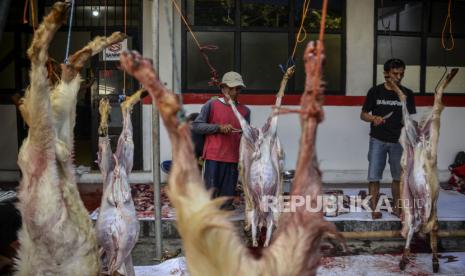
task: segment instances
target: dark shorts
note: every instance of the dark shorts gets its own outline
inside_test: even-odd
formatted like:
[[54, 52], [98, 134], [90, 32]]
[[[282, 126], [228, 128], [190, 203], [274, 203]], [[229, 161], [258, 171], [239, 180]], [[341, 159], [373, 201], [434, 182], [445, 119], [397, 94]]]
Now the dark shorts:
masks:
[[369, 165], [368, 172], [368, 181], [372, 182], [376, 182], [382, 180], [383, 172], [385, 168], [387, 157], [390, 166], [391, 176], [394, 181], [400, 181], [401, 167], [400, 163], [403, 150], [400, 143], [394, 143], [384, 142], [374, 138], [370, 137], [369, 149], [368, 156]]

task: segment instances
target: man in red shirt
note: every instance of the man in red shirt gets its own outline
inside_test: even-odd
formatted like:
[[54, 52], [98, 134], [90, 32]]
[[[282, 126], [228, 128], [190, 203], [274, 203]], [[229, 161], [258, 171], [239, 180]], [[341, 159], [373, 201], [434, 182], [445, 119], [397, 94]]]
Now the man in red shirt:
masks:
[[[213, 197], [224, 196], [234, 196], [238, 177], [239, 148], [241, 136], [241, 127], [230, 106], [223, 96], [209, 100], [202, 108], [200, 113], [192, 124], [192, 129], [195, 133], [205, 135], [205, 139], [202, 157], [205, 161], [203, 171], [203, 176], [207, 189], [213, 189]], [[220, 84], [221, 92], [229, 97], [236, 102], [236, 106], [238, 110], [246, 120], [250, 123], [250, 110], [244, 105], [237, 102], [237, 98], [241, 90], [245, 86], [240, 74], [231, 71], [224, 75]], [[228, 204], [225, 208], [232, 209], [232, 205]]]

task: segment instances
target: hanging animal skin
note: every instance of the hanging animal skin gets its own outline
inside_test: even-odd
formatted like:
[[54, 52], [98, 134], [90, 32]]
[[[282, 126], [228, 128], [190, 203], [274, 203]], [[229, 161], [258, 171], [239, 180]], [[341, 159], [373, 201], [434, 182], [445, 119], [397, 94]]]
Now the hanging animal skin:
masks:
[[96, 237], [89, 215], [80, 198], [76, 183], [73, 159], [73, 148], [74, 140], [73, 131], [75, 124], [77, 96], [82, 79], [79, 73], [87, 60], [108, 46], [125, 38], [122, 33], [115, 33], [109, 37], [98, 37], [81, 50], [70, 56], [68, 64], [62, 64], [60, 80], [56, 86], [51, 87], [46, 66], [49, 46], [56, 32], [66, 20], [69, 2], [56, 2], [34, 34], [32, 42], [27, 54], [31, 61], [30, 84], [25, 96], [18, 107], [29, 128], [28, 135], [21, 147], [18, 158], [18, 164], [22, 172], [22, 177], [19, 190], [19, 208], [22, 218], [22, 227], [18, 234], [20, 247], [17, 258], [17, 275], [98, 275], [100, 267]]
[[98, 164], [103, 177], [103, 194], [99, 214], [96, 225], [98, 245], [103, 249], [103, 260], [102, 271], [104, 274], [113, 275], [117, 272], [121, 275], [127, 275], [131, 276], [135, 275], [134, 269], [132, 261], [131, 252], [137, 241], [139, 233], [140, 227], [131, 193], [131, 189], [129, 181], [129, 176], [132, 170], [134, 150], [133, 133], [131, 118], [131, 114], [133, 107], [142, 97], [144, 90], [139, 90], [125, 100], [121, 105], [121, 109], [123, 117], [123, 128], [118, 141], [116, 152], [112, 157], [110, 142], [108, 135], [108, 115], [111, 108], [107, 98], [102, 98], [100, 102], [99, 109], [101, 119], [99, 129], [99, 143]]
[[404, 125], [400, 138], [400, 142], [404, 150], [402, 155], [401, 164], [403, 171], [403, 175], [401, 181], [401, 198], [403, 214], [402, 217], [402, 234], [406, 241], [403, 255], [399, 265], [402, 270], [409, 261], [410, 243], [414, 233], [419, 231], [424, 234], [429, 233], [432, 252], [433, 271], [438, 273], [439, 265], [437, 251], [437, 233], [439, 228], [437, 214], [437, 201], [439, 193], [439, 182], [437, 172], [437, 155], [441, 114], [444, 107], [442, 103], [442, 97], [444, 90], [457, 73], [458, 69], [453, 69], [438, 89], [434, 97], [434, 104], [431, 112], [427, 118], [419, 123], [412, 119], [408, 112], [406, 105], [406, 97], [395, 83], [390, 82], [391, 86], [394, 87], [402, 103], [402, 109]]
[[[266, 123], [262, 128], [256, 128], [248, 124], [241, 114], [238, 111], [234, 102], [230, 99], [228, 95], [225, 95], [233, 111], [241, 126], [242, 132], [240, 147], [240, 176], [244, 191], [246, 206], [246, 231], [251, 227], [252, 237], [252, 243], [254, 247], [258, 246], [257, 231], [265, 227], [267, 230], [264, 245], [265, 247], [269, 245], [273, 228], [277, 226], [280, 211], [280, 207], [264, 209], [262, 202], [274, 198], [275, 202], [279, 202], [278, 198], [282, 193], [282, 188], [283, 182], [282, 175], [284, 163], [284, 153], [281, 144], [277, 135], [277, 125], [278, 115], [273, 113], [271, 114]], [[294, 65], [287, 70], [282, 80], [280, 90], [277, 95], [275, 107], [279, 109], [287, 82], [294, 72]]]

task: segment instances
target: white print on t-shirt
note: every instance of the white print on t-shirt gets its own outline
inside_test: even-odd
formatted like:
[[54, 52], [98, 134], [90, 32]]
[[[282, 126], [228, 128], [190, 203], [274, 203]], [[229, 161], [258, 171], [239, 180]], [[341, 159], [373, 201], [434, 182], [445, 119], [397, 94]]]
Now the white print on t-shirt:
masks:
[[381, 105], [396, 106], [402, 106], [402, 103], [400, 101], [394, 100], [382, 100], [378, 99], [376, 102], [377, 105]]

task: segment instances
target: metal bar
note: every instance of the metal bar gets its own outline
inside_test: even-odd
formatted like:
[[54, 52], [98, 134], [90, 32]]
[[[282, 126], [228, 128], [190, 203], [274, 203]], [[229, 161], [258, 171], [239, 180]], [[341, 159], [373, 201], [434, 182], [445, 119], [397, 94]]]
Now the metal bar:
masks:
[[[152, 169], [154, 188], [154, 198], [155, 220], [155, 259], [161, 260], [162, 256], [162, 250], [163, 246], [162, 242], [161, 207], [160, 182], [160, 145], [159, 141], [160, 136], [159, 127], [159, 113], [155, 103], [156, 102], [152, 102]], [[159, 40], [159, 28], [160, 8], [159, 10], [160, 0], [154, 0], [152, 3], [152, 50], [153, 48], [152, 57], [154, 67], [159, 73], [159, 48], [158, 44]], [[164, 1], [166, 5], [168, 1]]]

